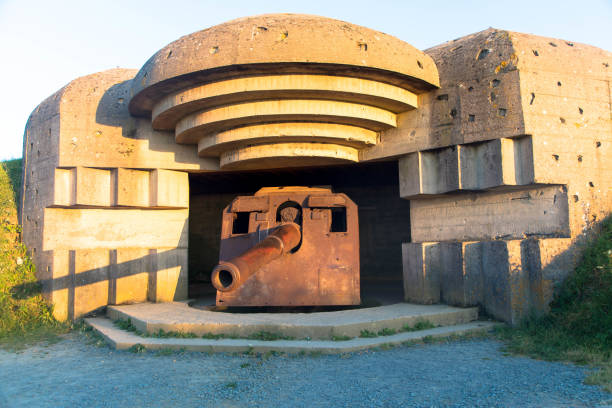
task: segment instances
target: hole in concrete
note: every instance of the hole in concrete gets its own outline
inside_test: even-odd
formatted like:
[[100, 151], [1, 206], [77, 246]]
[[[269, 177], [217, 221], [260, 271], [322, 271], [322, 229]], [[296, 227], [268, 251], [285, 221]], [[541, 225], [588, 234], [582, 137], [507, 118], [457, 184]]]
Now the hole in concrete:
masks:
[[457, 110], [453, 108], [450, 112], [450, 116], [453, 118], [456, 118], [457, 114]]
[[555, 43], [551, 42], [549, 42], [549, 46], [550, 45], [553, 47], [557, 47], [557, 45]]
[[578, 195], [575, 194], [571, 197], [573, 197], [574, 202], [578, 202], [579, 200], [579, 199]]
[[601, 147], [601, 143], [600, 141], [596, 141], [595, 143], [596, 147], [597, 148]]
[[495, 87], [499, 86], [499, 85], [501, 81], [497, 79], [495, 79], [491, 81], [491, 87], [495, 88]]
[[172, 54], [172, 50], [170, 50], [167, 55], [167, 59], [170, 58]]
[[570, 42], [566, 42], [567, 45], [571, 47], [575, 46], [574, 45], [574, 43]]
[[496, 100], [496, 96], [494, 92], [491, 92], [490, 95], [490, 101], [492, 102]]
[[559, 155], [555, 154], [552, 155], [552, 156], [555, 161], [558, 161], [559, 159]]
[[417, 60], [417, 64], [420, 69], [423, 69], [423, 66], [421, 62]]
[[478, 54], [477, 56], [477, 60], [481, 60], [487, 57], [490, 52], [490, 50], [488, 49], [481, 49]]
[[437, 96], [437, 100], [448, 100], [448, 94], [442, 94]]
[[581, 107], [578, 107], [579, 113], [582, 115], [584, 111], [583, 110]]
[[605, 66], [604, 67], [608, 68], [609, 66], [610, 65], [606, 62], [601, 63]]
[[237, 212], [234, 219], [232, 229], [232, 234], [245, 234], [249, 232], [249, 224], [250, 212]]
[[358, 41], [358, 46], [361, 51], [367, 51], [368, 45], [367, 47], [367, 43], [360, 41]]
[[41, 151], [37, 150], [37, 157], [40, 157], [40, 152]]
[[582, 155], [578, 155], [577, 158], [578, 162], [582, 162], [583, 161], [583, 157]]
[[498, 115], [502, 117], [505, 117], [507, 112], [507, 110], [503, 108], [499, 108], [498, 111]]
[[229, 271], [225, 270], [220, 270], [219, 273], [218, 278], [219, 276], [219, 281], [224, 288], [230, 287], [233, 282], [233, 277], [231, 273]]
[[530, 101], [530, 105], [532, 105], [535, 99], [535, 93], [532, 92], [531, 95]]
[[532, 50], [532, 51], [535, 56], [539, 56], [539, 54], [537, 50]]
[[215, 54], [219, 52], [219, 46], [214, 46], [210, 48], [209, 51], [210, 54]]
[[594, 187], [594, 183], [591, 181], [588, 182], [588, 183], [590, 187]]
[[562, 84], [559, 80], [557, 83], [557, 87], [558, 85], [559, 87], [563, 85]]
[[330, 232], [347, 232], [347, 227], [346, 208], [344, 207], [336, 207], [331, 209], [331, 223]]
[[278, 206], [276, 217], [276, 221], [285, 223], [292, 222], [302, 226], [302, 208], [297, 202], [293, 201], [287, 201]]
[[124, 98], [118, 98], [118, 102], [119, 104], [123, 104], [124, 102]]
[[468, 117], [468, 121], [470, 122], [474, 122], [475, 120], [475, 115], [470, 114]]
[[566, 123], [566, 120], [562, 117], [559, 118], [561, 123], [564, 124]]
[[471, 86], [468, 88], [468, 92], [472, 92], [474, 88]]
[[449, 51], [454, 52], [462, 48], [462, 46], [458, 46], [453, 48]]

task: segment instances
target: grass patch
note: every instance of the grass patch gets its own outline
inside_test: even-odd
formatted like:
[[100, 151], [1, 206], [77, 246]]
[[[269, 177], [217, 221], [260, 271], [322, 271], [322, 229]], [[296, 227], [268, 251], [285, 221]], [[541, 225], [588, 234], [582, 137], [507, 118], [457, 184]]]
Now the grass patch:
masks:
[[14, 159], [1, 162], [8, 176], [10, 184], [12, 188], [13, 195], [13, 199], [14, 203], [20, 203], [20, 198], [22, 182], [22, 159]]
[[[19, 184], [21, 168], [17, 160], [0, 163], [0, 346], [9, 349], [19, 349], [31, 344], [42, 342], [54, 342], [58, 340], [58, 335], [68, 332], [71, 326], [56, 321], [53, 316], [51, 306], [43, 299], [40, 286], [35, 276], [35, 267], [20, 239], [21, 230], [17, 222], [15, 199], [16, 195], [14, 190]], [[12, 173], [11, 179], [6, 170], [7, 164]]]
[[378, 334], [374, 332], [364, 329], [365, 330], [361, 330], [359, 338], [371, 338], [378, 337]]
[[353, 339], [349, 336], [343, 335], [339, 336], [333, 335], [331, 338], [332, 341], [347, 341]]
[[436, 327], [434, 324], [427, 320], [418, 320], [413, 326], [405, 325], [403, 327], [401, 331], [404, 332], [410, 332], [424, 330], [431, 329]]
[[587, 364], [600, 369], [586, 379], [586, 383], [602, 385], [608, 391], [612, 393], [612, 218], [608, 217], [602, 224], [601, 233], [586, 247], [580, 262], [573, 273], [565, 281], [551, 304], [550, 313], [542, 317], [531, 316], [527, 318], [518, 326], [514, 328], [506, 327], [498, 328], [496, 332], [499, 337], [506, 342], [506, 348], [510, 353], [521, 354], [540, 359], [556, 361], [569, 361], [579, 364]]
[[254, 340], [270, 341], [281, 340], [294, 340], [295, 338], [290, 336], [286, 336], [281, 334], [264, 331], [260, 331], [252, 334], [246, 337], [247, 339]]
[[377, 332], [378, 336], [388, 336], [397, 334], [397, 330], [388, 328], [384, 328], [381, 330]]
[[146, 351], [147, 350], [145, 346], [139, 343], [138, 343], [136, 344], [135, 344], [128, 349], [129, 352], [138, 354], [141, 353], [145, 353]]

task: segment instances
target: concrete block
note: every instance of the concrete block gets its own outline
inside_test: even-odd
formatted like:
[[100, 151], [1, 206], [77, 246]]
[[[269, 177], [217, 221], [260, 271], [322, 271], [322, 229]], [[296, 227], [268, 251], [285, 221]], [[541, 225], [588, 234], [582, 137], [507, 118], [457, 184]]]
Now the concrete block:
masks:
[[74, 201], [70, 205], [79, 206], [112, 206], [112, 199], [114, 195], [111, 189], [112, 184], [111, 179], [111, 170], [85, 167], [77, 167], [74, 181], [75, 186]]
[[69, 251], [69, 258], [71, 274], [73, 278], [74, 285], [72, 289], [74, 294], [68, 305], [70, 315], [73, 319], [108, 305], [109, 298], [110, 255], [108, 249], [88, 249], [86, 250], [73, 250]]
[[531, 236], [568, 237], [570, 233], [567, 191], [561, 186], [547, 186], [545, 187], [526, 187], [520, 190], [501, 192], [492, 192], [469, 194], [456, 194], [438, 198], [415, 200], [411, 201], [411, 234], [413, 242], [450, 241], [469, 241], [497, 239], [520, 239]]
[[80, 209], [46, 208], [44, 212], [45, 216], [43, 246], [44, 250], [103, 248], [112, 249], [123, 248], [180, 247], [186, 248], [188, 239], [188, 210], [179, 210], [101, 209]]
[[117, 206], [148, 207], [150, 202], [150, 190], [149, 186], [150, 172], [145, 170], [141, 170], [118, 168], [117, 170], [115, 191], [117, 196], [115, 202]]
[[185, 172], [174, 171], [161, 169], [156, 169], [151, 172], [150, 189], [151, 187], [150, 204], [154, 207], [174, 207], [187, 208], [189, 204], [189, 185], [188, 174]]
[[481, 256], [481, 249], [479, 243], [469, 242], [439, 242], [440, 250], [440, 256], [441, 270], [440, 282], [441, 298], [442, 302], [451, 305], [464, 307], [477, 305], [482, 302], [483, 284]]
[[51, 252], [52, 263], [51, 268], [51, 281], [49, 287], [50, 299], [54, 305], [53, 310], [53, 314], [56, 319], [60, 321], [64, 321], [70, 318], [68, 304], [73, 301], [73, 296], [71, 296], [73, 278], [71, 275], [69, 254], [69, 250], [56, 250]]
[[424, 195], [433, 195], [455, 190], [459, 189], [459, 163], [458, 150], [456, 145], [448, 148], [430, 151], [416, 152], [403, 157], [399, 159], [400, 195], [403, 198], [415, 198]]
[[168, 302], [186, 299], [188, 295], [188, 256], [187, 249], [173, 248], [163, 248], [149, 251], [151, 261], [149, 277], [149, 281], [148, 300], [155, 302]]
[[496, 140], [470, 144], [460, 146], [461, 188], [467, 190], [481, 190], [502, 185], [504, 182], [504, 176], [503, 172], [504, 168], [502, 161], [503, 157], [501, 147], [502, 143], [500, 139]]
[[404, 285], [404, 292], [406, 301], [411, 302], [425, 304], [439, 303], [440, 299], [440, 248], [438, 243], [402, 243], [402, 250], [403, 267]]
[[490, 241], [481, 243], [483, 280], [483, 306], [486, 313], [495, 318], [512, 324], [516, 324], [529, 313], [531, 306], [530, 298], [529, 273], [523, 265], [523, 253], [520, 239], [510, 241]]
[[70, 206], [76, 201], [75, 196], [75, 182], [74, 184], [76, 169], [72, 168], [68, 169], [62, 168], [55, 168], [54, 187], [54, 194], [53, 205], [62, 206]]
[[109, 304], [118, 304], [142, 302], [147, 301], [148, 283], [150, 268], [149, 250], [145, 248], [120, 248], [115, 250], [111, 250], [111, 259], [112, 263], [111, 272], [111, 292]]

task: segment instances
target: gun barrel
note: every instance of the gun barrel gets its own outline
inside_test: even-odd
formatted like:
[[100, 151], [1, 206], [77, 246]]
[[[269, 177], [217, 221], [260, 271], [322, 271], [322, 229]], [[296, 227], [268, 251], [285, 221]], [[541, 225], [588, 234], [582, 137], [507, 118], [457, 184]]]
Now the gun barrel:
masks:
[[294, 249], [301, 242], [301, 229], [296, 223], [287, 223], [281, 225], [263, 240], [240, 255], [228, 261], [222, 261], [213, 269], [211, 277], [212, 283], [215, 288], [220, 291], [227, 292], [234, 290], [266, 264]]

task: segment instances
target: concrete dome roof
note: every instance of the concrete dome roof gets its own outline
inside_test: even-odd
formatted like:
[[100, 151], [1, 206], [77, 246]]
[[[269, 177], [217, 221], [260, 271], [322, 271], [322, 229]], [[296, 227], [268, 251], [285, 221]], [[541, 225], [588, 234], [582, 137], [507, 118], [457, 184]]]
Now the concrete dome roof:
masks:
[[131, 94], [130, 110], [133, 115], [148, 116], [154, 104], [162, 97], [178, 90], [198, 84], [236, 77], [273, 74], [327, 74], [370, 79], [399, 86], [418, 94], [438, 86], [439, 82], [436, 65], [430, 57], [407, 43], [389, 35], [357, 25], [324, 17], [296, 14], [271, 14], [238, 19], [184, 36], [161, 49], [149, 59], [134, 78]]

